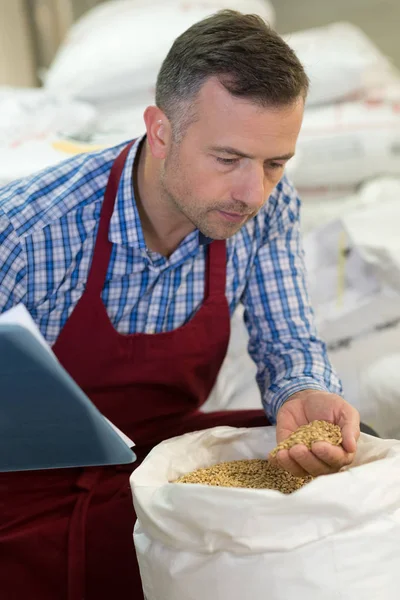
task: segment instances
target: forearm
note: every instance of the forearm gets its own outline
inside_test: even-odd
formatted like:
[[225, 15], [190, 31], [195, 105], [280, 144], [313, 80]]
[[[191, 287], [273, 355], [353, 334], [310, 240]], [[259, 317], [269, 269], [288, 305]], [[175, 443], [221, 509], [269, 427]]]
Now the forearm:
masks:
[[341, 384], [327, 356], [325, 348], [322, 342], [315, 340], [301, 343], [297, 342], [294, 347], [289, 344], [266, 344], [264, 358], [259, 366], [257, 378], [261, 390], [263, 403], [267, 415], [270, 421], [275, 422], [277, 413], [281, 406], [292, 396], [304, 390], [317, 390], [342, 395]]
[[324, 344], [318, 337], [308, 294], [306, 275], [299, 223], [300, 204], [294, 190], [288, 182], [284, 182], [276, 207], [269, 220], [264, 226], [264, 240], [257, 253], [248, 286], [243, 298], [245, 309], [245, 320], [250, 336], [249, 352], [257, 366], [257, 378], [267, 415], [271, 421], [275, 421], [277, 412], [284, 402], [294, 393], [307, 389], [341, 393], [341, 385], [330, 363]]

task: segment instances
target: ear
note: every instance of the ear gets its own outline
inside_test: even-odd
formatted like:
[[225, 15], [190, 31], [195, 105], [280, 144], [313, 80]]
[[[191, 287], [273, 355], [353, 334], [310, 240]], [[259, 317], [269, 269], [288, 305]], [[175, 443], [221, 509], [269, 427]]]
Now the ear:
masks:
[[146, 127], [148, 143], [153, 156], [159, 159], [165, 159], [167, 154], [170, 141], [170, 137], [171, 127], [168, 119], [162, 110], [155, 106], [150, 106], [146, 108], [144, 115], [144, 119]]

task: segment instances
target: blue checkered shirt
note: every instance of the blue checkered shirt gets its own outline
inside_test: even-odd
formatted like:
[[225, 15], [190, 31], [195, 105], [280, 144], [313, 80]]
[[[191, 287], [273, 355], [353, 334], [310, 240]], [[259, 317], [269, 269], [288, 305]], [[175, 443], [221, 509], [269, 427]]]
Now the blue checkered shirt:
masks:
[[[77, 156], [38, 174], [12, 183], [0, 189], [0, 313], [21, 302], [25, 305], [49, 344], [53, 344], [84, 291], [93, 251], [104, 193], [112, 164], [124, 144], [98, 152]], [[292, 394], [303, 389], [314, 389], [341, 393], [340, 384], [327, 358], [325, 346], [317, 337], [306, 287], [305, 269], [299, 231], [300, 201], [288, 180], [284, 176], [258, 215], [227, 241], [227, 273], [226, 294], [232, 314], [239, 303], [244, 303], [245, 320], [250, 336], [249, 351], [258, 368], [257, 378], [267, 415], [274, 422], [279, 406]], [[109, 230], [113, 248], [102, 296], [107, 311], [116, 329], [121, 333], [139, 332], [152, 334], [177, 329], [192, 318], [203, 301], [204, 289], [206, 245], [197, 230], [189, 234], [170, 257], [166, 258], [147, 249], [134, 197], [131, 175], [139, 140], [130, 151], [121, 179]]]

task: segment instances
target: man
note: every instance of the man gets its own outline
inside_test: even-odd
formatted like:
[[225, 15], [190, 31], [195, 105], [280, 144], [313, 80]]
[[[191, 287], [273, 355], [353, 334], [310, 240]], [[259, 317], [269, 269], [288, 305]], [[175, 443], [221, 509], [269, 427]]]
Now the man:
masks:
[[[340, 384], [329, 363], [323, 343], [317, 338], [307, 294], [299, 228], [299, 199], [284, 173], [286, 163], [295, 152], [308, 84], [303, 68], [289, 47], [257, 17], [225, 10], [195, 25], [176, 40], [162, 66], [157, 82], [156, 103], [144, 112], [146, 136], [132, 143], [73, 159], [2, 189], [0, 203], [1, 276], [0, 301], [2, 311], [22, 301], [63, 365], [104, 414], [136, 442], [139, 460], [161, 439], [215, 425], [254, 426], [268, 423], [262, 410], [204, 414], [199, 411], [214, 383], [228, 344], [230, 315], [240, 301], [245, 307], [251, 354], [258, 367], [258, 379], [268, 420], [277, 423], [278, 442], [301, 425], [318, 418], [333, 421], [342, 427], [343, 449], [316, 443], [311, 451], [301, 446], [278, 454], [278, 463], [297, 474], [331, 473], [351, 461], [359, 431], [358, 413], [340, 397]], [[4, 598], [69, 599], [142, 598], [131, 537], [134, 518], [126, 469], [105, 468], [8, 475], [1, 479], [9, 492], [0, 529], [0, 578]]]

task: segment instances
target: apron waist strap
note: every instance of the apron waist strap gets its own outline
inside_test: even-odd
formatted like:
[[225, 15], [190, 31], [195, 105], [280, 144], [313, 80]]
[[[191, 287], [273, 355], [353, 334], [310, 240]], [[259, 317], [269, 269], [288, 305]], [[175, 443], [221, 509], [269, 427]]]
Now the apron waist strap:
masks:
[[94, 492], [101, 475], [101, 469], [96, 470], [83, 471], [76, 483], [80, 491], [71, 516], [68, 535], [68, 573], [67, 577], [68, 587], [68, 600], [84, 600], [85, 596], [86, 578], [86, 525], [89, 506]]

